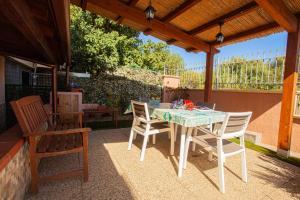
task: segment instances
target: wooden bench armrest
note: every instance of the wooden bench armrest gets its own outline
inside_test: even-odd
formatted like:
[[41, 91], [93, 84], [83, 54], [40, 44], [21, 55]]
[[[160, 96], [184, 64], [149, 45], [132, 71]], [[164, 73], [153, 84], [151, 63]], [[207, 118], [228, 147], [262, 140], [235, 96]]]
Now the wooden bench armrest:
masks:
[[71, 129], [55, 131], [39, 131], [31, 133], [30, 136], [36, 136], [53, 135], [59, 135], [70, 134], [79, 133], [83, 133], [83, 134], [91, 132], [91, 129], [89, 128], [78, 128], [74, 129]]

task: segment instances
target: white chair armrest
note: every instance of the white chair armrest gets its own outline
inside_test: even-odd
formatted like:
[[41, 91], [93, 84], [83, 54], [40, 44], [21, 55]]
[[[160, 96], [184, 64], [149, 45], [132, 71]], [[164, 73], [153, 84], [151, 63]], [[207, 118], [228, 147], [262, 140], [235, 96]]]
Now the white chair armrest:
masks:
[[153, 119], [147, 122], [147, 123], [151, 124], [160, 123], [167, 122], [165, 121], [164, 121], [156, 119]]

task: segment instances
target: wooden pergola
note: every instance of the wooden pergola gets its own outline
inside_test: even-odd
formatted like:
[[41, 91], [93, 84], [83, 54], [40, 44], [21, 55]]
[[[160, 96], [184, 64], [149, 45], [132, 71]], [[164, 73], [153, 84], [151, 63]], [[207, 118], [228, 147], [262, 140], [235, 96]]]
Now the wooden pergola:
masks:
[[[295, 101], [296, 84], [298, 75], [298, 58], [300, 38], [299, 21], [297, 14], [300, 10], [300, 0], [294, 0], [167, 0], [152, 0], [152, 6], [156, 9], [155, 18], [149, 21], [145, 17], [144, 11], [149, 4], [149, 0], [39, 0], [35, 1], [25, 0], [0, 0], [0, 16], [1, 34], [0, 52], [31, 60], [40, 63], [56, 66], [66, 63], [68, 72], [70, 64], [70, 43], [69, 22], [69, 2], [84, 9], [103, 16], [165, 41], [169, 44], [178, 46], [185, 49], [189, 52], [205, 52], [207, 56], [206, 62], [205, 101], [211, 102], [213, 65], [214, 55], [219, 52], [218, 47], [268, 35], [276, 32], [287, 31], [288, 35], [282, 99], [280, 122], [278, 137], [278, 152], [288, 152], [290, 148], [294, 105]], [[216, 42], [215, 37], [219, 30], [219, 22], [224, 22], [222, 29], [225, 39], [223, 43]], [[56, 67], [53, 67], [53, 82], [56, 83]], [[53, 87], [54, 95], [57, 88], [54, 83]]]
[[[71, 0], [72, 3], [84, 9], [106, 17], [123, 24], [165, 41], [169, 44], [175, 45], [185, 49], [189, 52], [206, 52], [206, 77], [204, 93], [204, 100], [210, 103], [212, 94], [212, 80], [214, 55], [219, 52], [217, 48], [218, 47], [268, 35], [276, 32], [287, 31], [288, 35], [282, 99], [280, 122], [280, 126], [278, 136], [278, 152], [285, 154], [290, 150], [294, 105], [295, 107], [295, 95], [297, 88], [299, 44], [300, 40], [299, 21], [297, 14], [300, 10], [300, 1], [296, 0], [223, 0], [216, 0], [212, 1], [204, 0], [178, 0], [158, 1], [152, 0], [152, 6], [156, 9], [155, 18], [149, 21], [145, 17], [144, 10], [149, 6], [150, 0]], [[215, 37], [219, 30], [219, 22], [225, 23], [222, 28], [225, 39], [223, 43], [216, 42]]]

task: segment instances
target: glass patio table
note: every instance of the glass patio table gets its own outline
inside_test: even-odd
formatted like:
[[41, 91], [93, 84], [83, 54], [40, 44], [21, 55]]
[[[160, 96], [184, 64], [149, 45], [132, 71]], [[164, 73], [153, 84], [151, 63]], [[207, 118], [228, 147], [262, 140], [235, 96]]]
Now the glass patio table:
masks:
[[[159, 103], [153, 103], [149, 102], [148, 106], [150, 117], [169, 122], [172, 129], [174, 130], [176, 125], [181, 125], [180, 153], [178, 171], [178, 177], [181, 177], [183, 172], [183, 165], [185, 145], [186, 135], [191, 133], [193, 129], [198, 126], [207, 125], [224, 121], [226, 113], [221, 111], [211, 110], [192, 109], [194, 110], [177, 109], [166, 108], [161, 107]], [[131, 104], [127, 109], [126, 113], [132, 112]], [[174, 154], [174, 147], [172, 150], [172, 154]]]
[[169, 122], [172, 128], [174, 129], [174, 124], [181, 125], [182, 129], [181, 128], [180, 150], [180, 154], [178, 170], [178, 177], [182, 177], [185, 145], [186, 135], [191, 133], [194, 127], [216, 123], [224, 121], [226, 113], [224, 112], [212, 110], [205, 110], [195, 109], [190, 111], [182, 109], [169, 109], [161, 108], [157, 107], [157, 108], [148, 106], [151, 113], [151, 117]]

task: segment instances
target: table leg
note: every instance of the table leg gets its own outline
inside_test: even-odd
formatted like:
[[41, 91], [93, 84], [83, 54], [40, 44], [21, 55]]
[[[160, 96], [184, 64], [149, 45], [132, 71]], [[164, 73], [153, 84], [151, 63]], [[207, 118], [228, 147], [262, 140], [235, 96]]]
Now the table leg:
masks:
[[180, 149], [179, 167], [178, 172], [178, 177], [181, 177], [183, 173], [184, 161], [185, 149], [186, 139], [186, 135], [191, 135], [191, 134], [193, 130], [193, 128], [190, 128], [182, 126], [181, 132]]
[[175, 143], [177, 138], [178, 124], [176, 124], [174, 125], [175, 131], [174, 133], [175, 137], [174, 135], [175, 139]]
[[172, 155], [174, 155], [174, 150], [175, 140], [175, 136], [174, 123], [170, 123], [171, 132], [170, 135], [171, 142], [170, 153]]
[[[179, 160], [178, 173], [178, 177], [181, 177], [183, 172], [183, 170], [184, 156], [186, 135], [187, 128], [185, 126], [181, 126], [181, 132], [180, 147], [180, 156]], [[192, 129], [188, 130], [189, 131]]]

